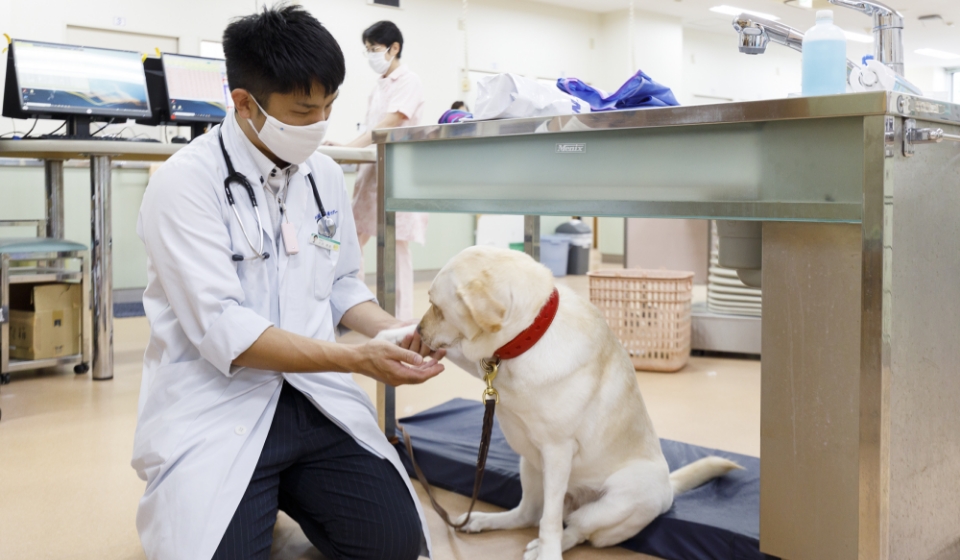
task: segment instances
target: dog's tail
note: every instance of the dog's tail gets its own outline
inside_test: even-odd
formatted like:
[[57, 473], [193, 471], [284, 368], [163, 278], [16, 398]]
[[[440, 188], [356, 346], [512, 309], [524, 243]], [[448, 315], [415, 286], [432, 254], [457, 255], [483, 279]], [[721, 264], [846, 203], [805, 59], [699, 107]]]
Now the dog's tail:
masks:
[[710, 456], [693, 462], [670, 473], [670, 481], [675, 497], [699, 486], [713, 479], [724, 475], [734, 470], [742, 470], [743, 467], [732, 461], [720, 457]]

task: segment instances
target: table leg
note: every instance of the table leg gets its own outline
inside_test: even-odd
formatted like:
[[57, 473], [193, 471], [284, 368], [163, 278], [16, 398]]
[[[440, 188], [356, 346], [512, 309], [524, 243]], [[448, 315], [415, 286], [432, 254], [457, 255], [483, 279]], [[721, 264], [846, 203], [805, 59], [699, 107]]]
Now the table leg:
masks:
[[[396, 214], [385, 209], [384, 161], [384, 145], [378, 145], [378, 195], [377, 200], [378, 210], [377, 261], [377, 296], [382, 308], [393, 316], [396, 312], [396, 238], [395, 234]], [[377, 398], [378, 422], [388, 440], [393, 441], [396, 437], [395, 388], [381, 383], [377, 383]]]
[[0, 257], [0, 373], [7, 373], [9, 366], [9, 353], [7, 349], [9, 348], [9, 307], [10, 303], [9, 298], [9, 288], [10, 284], [9, 280], [10, 258], [10, 254], [2, 254]]
[[81, 284], [83, 293], [82, 298], [81, 329], [82, 333], [81, 340], [81, 363], [90, 366], [92, 359], [91, 355], [92, 351], [91, 345], [93, 326], [92, 316], [89, 312], [91, 308], [91, 262], [89, 253], [81, 257]]
[[44, 160], [44, 165], [46, 212], [46, 236], [50, 238], [64, 239], [64, 160]]
[[525, 252], [536, 260], [540, 261], [540, 215], [524, 215], [524, 248]]
[[111, 156], [91, 156], [91, 269], [93, 298], [92, 377], [95, 381], [113, 379], [113, 320], [112, 275], [111, 172]]
[[880, 560], [879, 556], [860, 554], [858, 516], [860, 493], [858, 482], [865, 472], [860, 459], [860, 403], [862, 320], [862, 230], [860, 225], [786, 222], [763, 222], [763, 301], [761, 383], [761, 408], [760, 551], [788, 560]]

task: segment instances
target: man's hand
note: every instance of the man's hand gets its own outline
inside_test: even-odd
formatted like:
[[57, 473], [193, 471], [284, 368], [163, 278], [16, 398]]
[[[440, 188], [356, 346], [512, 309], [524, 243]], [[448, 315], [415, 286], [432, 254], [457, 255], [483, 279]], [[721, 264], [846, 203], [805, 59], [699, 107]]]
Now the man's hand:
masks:
[[413, 333], [406, 336], [397, 344], [402, 348], [415, 352], [424, 357], [426, 357], [432, 354], [433, 350], [426, 345], [422, 340], [419, 331], [414, 331]]
[[418, 322], [414, 320], [397, 322], [396, 326], [380, 331], [374, 338], [378, 340], [382, 340], [393, 343], [403, 348], [416, 352], [425, 357], [431, 354], [434, 351], [424, 344], [417, 329]]
[[[356, 362], [350, 369], [391, 386], [407, 384], [419, 384], [435, 376], [444, 371], [444, 366], [438, 362], [446, 354], [442, 350], [431, 354], [429, 359], [425, 359], [420, 353], [404, 348], [383, 340], [372, 340], [356, 348]], [[418, 352], [422, 345], [418, 344]]]

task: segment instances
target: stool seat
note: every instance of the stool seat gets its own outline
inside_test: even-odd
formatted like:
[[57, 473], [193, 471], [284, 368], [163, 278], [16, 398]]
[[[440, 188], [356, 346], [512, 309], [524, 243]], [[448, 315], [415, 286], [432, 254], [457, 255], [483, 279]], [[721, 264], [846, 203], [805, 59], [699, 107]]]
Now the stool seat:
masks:
[[89, 248], [83, 244], [65, 240], [52, 238], [0, 238], [0, 254], [20, 254], [43, 253], [72, 252], [86, 251]]

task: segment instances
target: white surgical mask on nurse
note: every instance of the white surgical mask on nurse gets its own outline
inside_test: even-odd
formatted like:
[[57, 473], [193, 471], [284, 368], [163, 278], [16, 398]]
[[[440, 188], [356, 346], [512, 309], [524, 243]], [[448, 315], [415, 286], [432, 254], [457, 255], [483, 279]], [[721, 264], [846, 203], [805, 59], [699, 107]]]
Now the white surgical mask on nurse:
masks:
[[389, 69], [394, 57], [389, 56], [389, 48], [388, 50], [372, 51], [366, 51], [366, 55], [368, 59], [368, 63], [373, 71], [379, 75], [383, 75]]
[[321, 146], [327, 131], [328, 123], [325, 119], [309, 125], [297, 126], [284, 123], [266, 113], [262, 106], [251, 96], [254, 101], [267, 120], [259, 132], [251, 119], [246, 119], [265, 146], [278, 157], [291, 164], [301, 165]]

